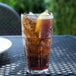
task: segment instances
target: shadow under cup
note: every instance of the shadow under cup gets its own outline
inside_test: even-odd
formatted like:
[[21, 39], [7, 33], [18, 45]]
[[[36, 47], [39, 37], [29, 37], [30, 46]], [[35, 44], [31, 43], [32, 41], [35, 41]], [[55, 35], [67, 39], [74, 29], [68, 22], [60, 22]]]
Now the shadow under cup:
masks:
[[25, 57], [27, 64], [27, 72], [31, 74], [37, 74], [48, 73], [49, 71], [49, 65], [50, 53], [52, 41], [53, 24], [53, 19], [43, 19], [37, 20], [37, 19], [39, 15], [34, 14], [36, 15], [34, 15], [22, 14], [21, 17], [22, 33], [24, 46], [25, 55], [26, 59]]

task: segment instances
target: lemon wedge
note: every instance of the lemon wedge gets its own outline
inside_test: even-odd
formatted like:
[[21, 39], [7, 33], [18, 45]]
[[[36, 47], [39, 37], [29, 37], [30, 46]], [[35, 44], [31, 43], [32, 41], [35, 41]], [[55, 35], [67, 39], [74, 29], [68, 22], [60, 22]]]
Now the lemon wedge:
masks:
[[35, 31], [36, 32], [38, 33], [40, 29], [43, 22], [42, 20], [51, 19], [53, 19], [53, 14], [51, 12], [50, 15], [48, 10], [45, 11], [39, 15], [39, 17], [37, 19]]

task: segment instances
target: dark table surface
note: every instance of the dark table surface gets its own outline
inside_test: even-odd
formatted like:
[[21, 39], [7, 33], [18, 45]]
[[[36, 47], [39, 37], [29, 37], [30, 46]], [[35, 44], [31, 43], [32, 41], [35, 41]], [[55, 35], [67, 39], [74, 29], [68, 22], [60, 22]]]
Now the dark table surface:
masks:
[[[51, 52], [50, 68], [50, 75], [48, 75], [49, 76], [76, 76], [76, 36], [67, 36], [63, 35], [65, 36], [53, 36], [53, 40]], [[0, 36], [1, 37], [3, 37], [9, 39], [12, 43], [11, 49], [10, 47], [7, 51], [6, 51], [0, 54], [0, 76], [28, 76], [28, 74], [26, 72], [26, 60], [24, 58], [24, 50], [22, 41], [22, 37], [20, 36]], [[40, 75], [43, 76], [47, 76], [47, 75]]]

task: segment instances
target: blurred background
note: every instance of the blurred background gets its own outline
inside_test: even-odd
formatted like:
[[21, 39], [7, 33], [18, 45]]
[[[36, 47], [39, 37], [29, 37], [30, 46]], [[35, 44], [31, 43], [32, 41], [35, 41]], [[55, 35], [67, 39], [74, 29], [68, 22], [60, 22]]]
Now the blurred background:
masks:
[[17, 11], [20, 16], [21, 13], [25, 13], [23, 12], [28, 13], [30, 11], [36, 13], [40, 13], [46, 10], [47, 9], [51, 10], [54, 14], [54, 34], [57, 35], [76, 35], [76, 14], [75, 16], [76, 12], [76, 0], [0, 0], [1, 3], [4, 3], [8, 5]]

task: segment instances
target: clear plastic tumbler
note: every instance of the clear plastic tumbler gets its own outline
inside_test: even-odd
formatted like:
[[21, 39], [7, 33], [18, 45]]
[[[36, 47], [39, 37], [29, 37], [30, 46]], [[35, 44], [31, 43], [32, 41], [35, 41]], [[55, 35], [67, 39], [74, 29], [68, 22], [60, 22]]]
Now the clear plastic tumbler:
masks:
[[21, 14], [21, 18], [22, 34], [24, 47], [25, 55], [26, 59], [25, 57], [27, 64], [27, 72], [31, 74], [40, 74], [45, 73], [45, 74], [49, 72], [49, 63], [50, 57], [51, 47], [52, 41], [53, 25], [53, 14], [51, 13], [45, 13], [41, 14]]

